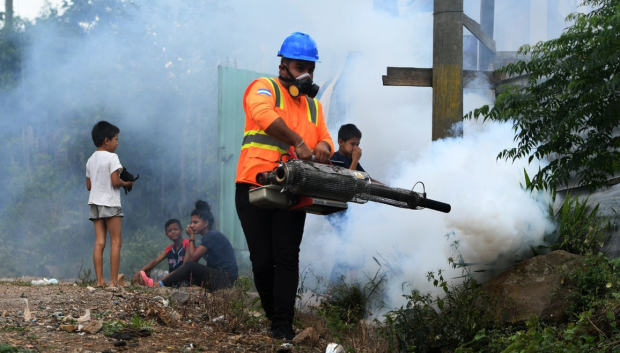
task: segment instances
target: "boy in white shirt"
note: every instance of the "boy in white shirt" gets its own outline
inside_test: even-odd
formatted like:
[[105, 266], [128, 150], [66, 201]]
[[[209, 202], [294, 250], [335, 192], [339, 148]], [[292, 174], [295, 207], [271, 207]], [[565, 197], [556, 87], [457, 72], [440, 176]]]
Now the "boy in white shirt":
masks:
[[86, 163], [86, 180], [87, 188], [90, 192], [88, 203], [90, 207], [89, 220], [93, 221], [96, 237], [93, 254], [93, 258], [97, 282], [97, 286], [105, 286], [105, 281], [103, 277], [103, 253], [106, 242], [106, 234], [109, 230], [111, 247], [110, 256], [111, 275], [110, 286], [118, 287], [118, 276], [120, 261], [120, 252], [122, 243], [121, 232], [123, 216], [120, 199], [120, 188], [133, 186], [134, 181], [122, 181], [119, 176], [122, 169], [118, 156], [114, 153], [118, 145], [118, 135], [120, 131], [117, 127], [105, 121], [100, 121], [93, 127], [92, 138], [97, 149]]

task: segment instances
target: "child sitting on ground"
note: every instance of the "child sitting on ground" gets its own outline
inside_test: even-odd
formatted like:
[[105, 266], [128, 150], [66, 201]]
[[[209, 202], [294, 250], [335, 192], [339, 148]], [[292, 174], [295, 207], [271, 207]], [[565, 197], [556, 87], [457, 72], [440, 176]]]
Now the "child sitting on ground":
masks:
[[[191, 224], [187, 226], [186, 231], [190, 239], [184, 264], [179, 268], [158, 282], [148, 277], [144, 271], [140, 271], [141, 276], [138, 280], [137, 284], [153, 287], [175, 286], [187, 280], [193, 285], [199, 285], [209, 290], [214, 290], [224, 288], [230, 288], [238, 278], [238, 268], [233, 247], [225, 235], [214, 229], [214, 218], [207, 201], [198, 200], [191, 214]], [[196, 247], [194, 237], [196, 233], [202, 236], [200, 246]], [[206, 266], [202, 265], [197, 262], [202, 256], [206, 261]]]
[[[169, 246], [156, 258], [143, 267], [140, 271], [145, 272], [147, 276], [151, 278], [155, 281], [158, 281], [170, 273], [171, 273], [177, 269], [183, 264], [186, 253], [186, 250], [189, 245], [189, 239], [183, 239], [182, 226], [179, 220], [175, 219], [169, 219], [165, 224], [165, 230], [166, 236], [174, 243]], [[168, 271], [164, 271], [160, 269], [155, 268], [163, 259], [168, 259]], [[134, 282], [138, 282], [140, 277], [140, 272], [138, 272], [134, 277]]]
[[115, 152], [118, 146], [118, 135], [120, 131], [117, 127], [105, 121], [100, 121], [93, 126], [92, 133], [92, 138], [97, 149], [88, 160], [86, 166], [86, 187], [90, 191], [88, 203], [90, 207], [89, 218], [94, 224], [96, 238], [93, 253], [93, 259], [97, 281], [97, 286], [101, 287], [106, 285], [103, 275], [103, 253], [106, 242], [106, 232], [110, 232], [110, 261], [111, 273], [110, 286], [118, 287], [118, 275], [120, 263], [120, 253], [122, 242], [121, 234], [123, 213], [121, 208], [120, 187], [133, 187], [134, 181], [124, 181], [119, 178], [122, 166]]

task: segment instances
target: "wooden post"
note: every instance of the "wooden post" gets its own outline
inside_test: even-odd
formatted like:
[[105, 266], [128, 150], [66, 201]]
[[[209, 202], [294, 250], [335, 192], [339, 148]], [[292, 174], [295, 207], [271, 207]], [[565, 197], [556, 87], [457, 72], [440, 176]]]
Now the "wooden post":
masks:
[[[432, 124], [432, 141], [455, 135], [449, 132], [454, 124], [462, 121], [463, 113], [463, 6], [463, 0], [434, 0], [433, 53], [433, 73], [432, 77], [433, 97]], [[462, 136], [462, 131], [456, 136]]]
[[[494, 20], [495, 4], [495, 0], [481, 0], [480, 19], [480, 25], [482, 30], [488, 37], [493, 38], [494, 36]], [[492, 71], [490, 65], [493, 61], [495, 54], [487, 47], [481, 45], [479, 48], [480, 57], [479, 71]]]

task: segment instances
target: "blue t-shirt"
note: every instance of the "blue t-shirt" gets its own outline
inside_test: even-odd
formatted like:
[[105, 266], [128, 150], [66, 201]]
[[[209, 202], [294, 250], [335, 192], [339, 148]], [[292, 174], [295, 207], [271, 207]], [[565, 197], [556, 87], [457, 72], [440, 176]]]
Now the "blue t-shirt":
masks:
[[238, 278], [238, 269], [235, 254], [232, 246], [227, 237], [217, 230], [210, 230], [207, 234], [202, 237], [200, 245], [206, 247], [207, 251], [203, 256], [207, 263], [207, 266], [218, 269], [228, 274], [229, 278], [234, 279]]
[[169, 264], [169, 271], [170, 273], [180, 267], [183, 263], [187, 247], [189, 246], [189, 239], [183, 239], [182, 243], [182, 247], [178, 250], [175, 249], [174, 244], [172, 244], [165, 249], [165, 253]]
[[[344, 163], [342, 164], [336, 164], [334, 165], [345, 167], [343, 168], [349, 169], [352, 163], [352, 158], [349, 158], [341, 154], [337, 151], [332, 155], [333, 156], [329, 159], [332, 161], [339, 161]], [[360, 171], [365, 172], [360, 163], [358, 162], [356, 169], [356, 170]]]

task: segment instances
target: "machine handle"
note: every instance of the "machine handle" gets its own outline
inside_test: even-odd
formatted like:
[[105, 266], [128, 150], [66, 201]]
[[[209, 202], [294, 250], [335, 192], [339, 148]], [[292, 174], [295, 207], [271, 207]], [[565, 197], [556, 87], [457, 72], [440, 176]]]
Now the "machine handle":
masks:
[[451, 205], [441, 202], [430, 199], [424, 198], [420, 198], [419, 202], [419, 206], [422, 207], [427, 208], [441, 212], [445, 213], [449, 213], [451, 210]]

